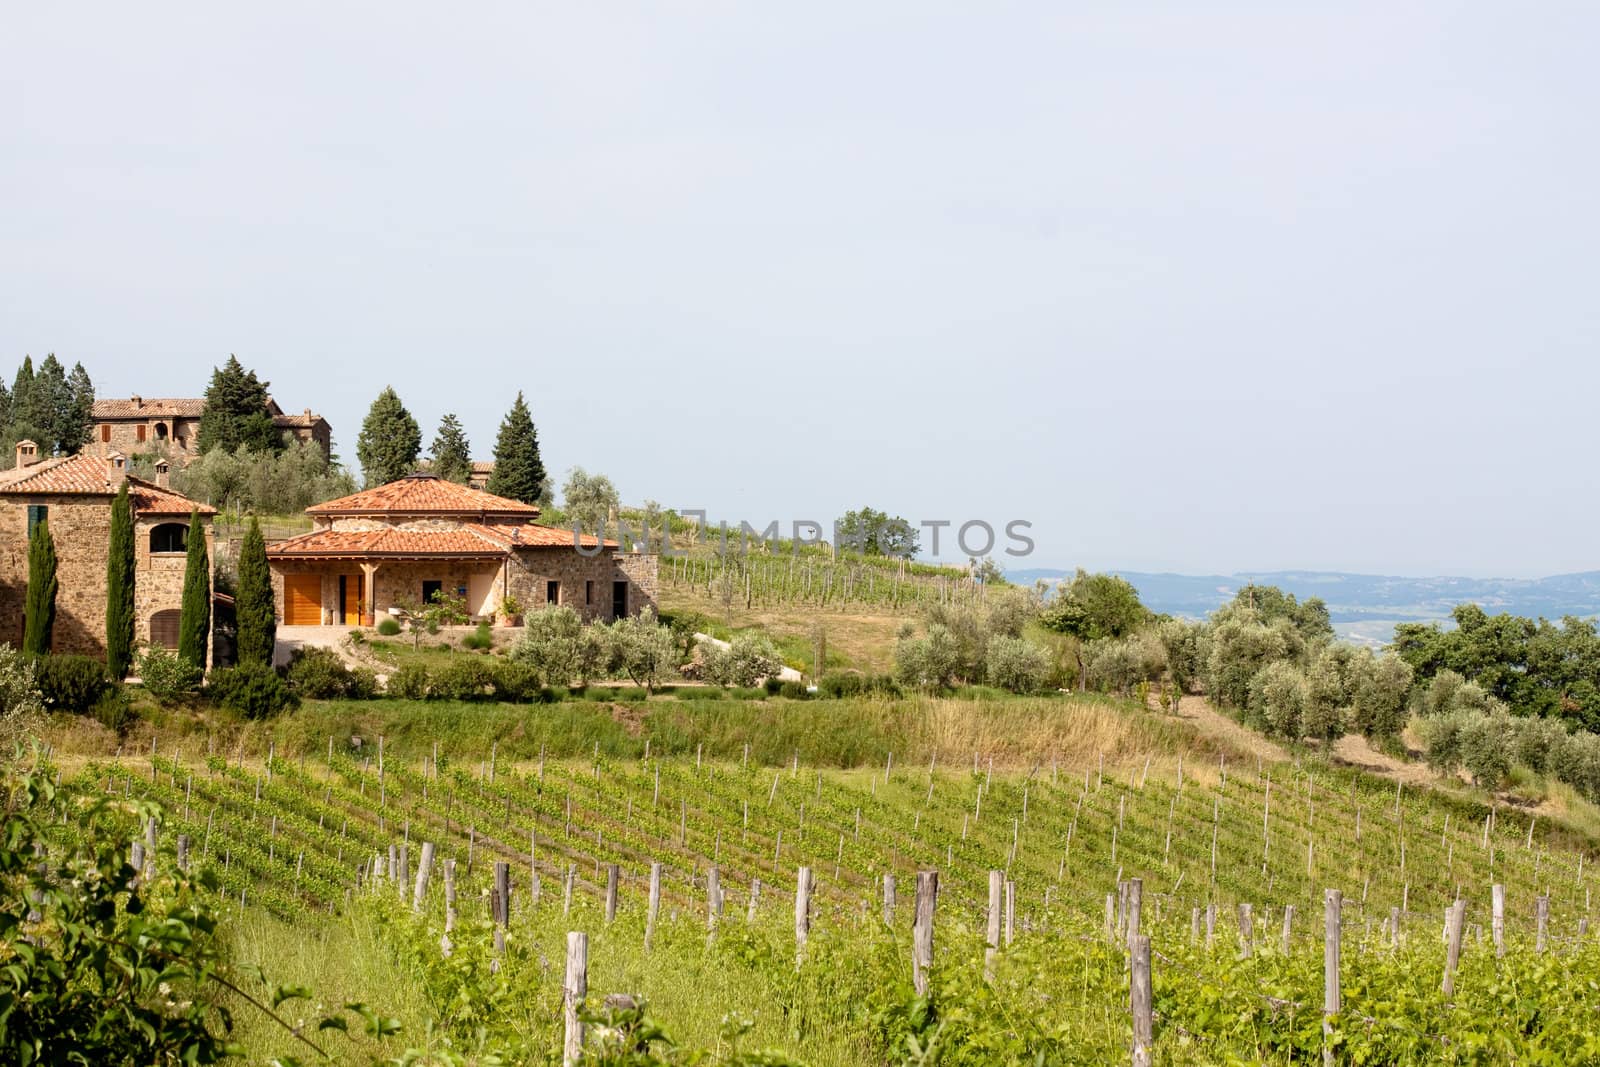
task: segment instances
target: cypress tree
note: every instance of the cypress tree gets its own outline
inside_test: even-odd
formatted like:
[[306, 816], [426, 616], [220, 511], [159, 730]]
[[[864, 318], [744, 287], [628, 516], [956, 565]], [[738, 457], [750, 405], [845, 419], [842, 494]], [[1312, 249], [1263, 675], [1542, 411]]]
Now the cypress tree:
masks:
[[108, 672], [113, 679], [119, 680], [127, 676], [131, 663], [134, 635], [135, 557], [132, 510], [126, 480], [112, 503], [107, 573], [106, 651]]
[[272, 664], [275, 645], [275, 607], [263, 536], [257, 518], [253, 517], [242, 541], [238, 563], [235, 605], [237, 630], [236, 645], [239, 666], [252, 665], [268, 666]]
[[494, 452], [495, 467], [487, 485], [488, 491], [497, 495], [529, 503], [536, 503], [540, 498], [546, 474], [539, 451], [537, 432], [521, 391], [500, 426]]
[[368, 486], [375, 486], [397, 480], [414, 471], [421, 448], [421, 434], [419, 425], [392, 388], [386, 386], [373, 403], [363, 423], [357, 442], [357, 455]]
[[41, 519], [34, 527], [29, 540], [29, 574], [25, 602], [23, 653], [42, 656], [51, 650], [56, 607], [55, 603], [58, 586], [56, 553], [47, 520]]
[[206, 665], [211, 602], [209, 563], [203, 527], [196, 509], [190, 517], [181, 609], [178, 655], [203, 671]]
[[465, 483], [471, 474], [470, 445], [460, 421], [454, 413], [448, 413], [442, 418], [431, 448], [431, 471], [440, 478], [454, 482]]

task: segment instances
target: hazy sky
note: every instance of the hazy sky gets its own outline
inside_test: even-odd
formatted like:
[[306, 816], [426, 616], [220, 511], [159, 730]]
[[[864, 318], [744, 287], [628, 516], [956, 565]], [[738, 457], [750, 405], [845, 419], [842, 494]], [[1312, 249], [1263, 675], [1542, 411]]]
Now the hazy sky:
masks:
[[195, 395], [230, 351], [261, 372], [284, 407], [324, 412], [347, 459], [370, 399], [391, 382], [431, 436], [441, 413], [458, 412], [482, 456], [515, 390], [527, 392], [550, 468], [605, 471], [628, 498], [751, 520], [825, 519], [866, 503], [915, 519], [1032, 520], [1037, 552], [1020, 564], [1216, 571], [1289, 567], [1517, 576], [1600, 568], [1593, 481], [1600, 330], [1597, 8], [1587, 4], [659, 4], [384, 4], [10, 5], [0, 30], [0, 367], [49, 352], [86, 363], [102, 395]]

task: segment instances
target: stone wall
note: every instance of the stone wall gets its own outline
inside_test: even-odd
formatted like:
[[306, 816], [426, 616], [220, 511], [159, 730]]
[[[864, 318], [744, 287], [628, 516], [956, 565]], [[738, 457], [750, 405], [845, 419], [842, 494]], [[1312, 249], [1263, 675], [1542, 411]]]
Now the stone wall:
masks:
[[[157, 611], [182, 608], [183, 582], [186, 564], [186, 553], [151, 552], [151, 533], [157, 526], [171, 523], [188, 526], [187, 517], [169, 516], [144, 516], [135, 519], [136, 592], [135, 597], [135, 641], [141, 643], [151, 642], [150, 619]], [[202, 516], [202, 525], [207, 541], [207, 551], [213, 576], [217, 565], [215, 546], [209, 521]]]
[[[145, 420], [100, 421], [92, 425], [90, 447], [102, 453], [109, 449], [114, 449], [129, 457], [142, 454], [162, 454], [185, 463], [198, 456], [198, 439], [199, 419], [188, 418], [156, 417]], [[166, 427], [165, 437], [158, 433], [158, 425]], [[144, 433], [143, 440], [138, 436], [141, 428]]]
[[603, 621], [613, 619], [612, 582], [628, 581], [628, 613], [636, 614], [647, 606], [654, 608], [658, 592], [655, 555], [606, 551], [593, 556], [583, 556], [572, 546], [517, 549], [509, 573], [511, 593], [527, 612], [549, 604], [548, 582], [559, 582], [557, 602], [570, 606], [586, 621]]
[[[657, 558], [654, 554], [609, 552], [585, 558], [570, 546], [518, 549], [509, 560], [380, 561], [375, 578], [375, 614], [380, 620], [392, 605], [421, 603], [423, 581], [440, 581], [446, 594], [459, 595], [464, 589], [469, 597], [468, 611], [476, 617], [481, 604], [474, 602], [474, 595], [488, 589], [487, 615], [492, 615], [508, 588], [526, 613], [547, 604], [548, 581], [559, 581], [558, 602], [569, 605], [587, 621], [612, 619], [612, 582], [628, 581], [628, 609], [631, 614], [658, 605]], [[284, 572], [320, 574], [323, 625], [345, 625], [339, 614], [338, 575], [358, 575], [362, 569], [356, 561], [273, 561], [271, 570], [277, 616], [282, 621], [284, 598]], [[586, 595], [592, 581], [592, 598]]]
[[[109, 547], [110, 497], [39, 496], [0, 498], [0, 642], [21, 645], [28, 570], [27, 505], [44, 504], [57, 555], [57, 591], [53, 652], [103, 656], [106, 619], [106, 576]], [[150, 517], [135, 520], [135, 642], [149, 641], [149, 617], [162, 608], [180, 608], [185, 555], [150, 554], [149, 533], [162, 519]]]

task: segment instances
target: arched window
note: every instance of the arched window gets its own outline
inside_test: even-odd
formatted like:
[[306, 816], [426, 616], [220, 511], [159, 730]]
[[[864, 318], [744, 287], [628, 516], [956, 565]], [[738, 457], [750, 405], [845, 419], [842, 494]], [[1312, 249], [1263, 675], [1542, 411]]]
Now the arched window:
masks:
[[182, 553], [186, 551], [188, 527], [183, 523], [164, 523], [152, 528], [150, 536], [150, 552], [155, 553]]
[[150, 621], [150, 644], [169, 649], [176, 649], [179, 644], [179, 632], [182, 612], [178, 609], [166, 609], [152, 614]]
[[165, 440], [168, 436], [168, 429], [165, 423], [158, 423], [155, 426], [155, 435], [158, 440]]

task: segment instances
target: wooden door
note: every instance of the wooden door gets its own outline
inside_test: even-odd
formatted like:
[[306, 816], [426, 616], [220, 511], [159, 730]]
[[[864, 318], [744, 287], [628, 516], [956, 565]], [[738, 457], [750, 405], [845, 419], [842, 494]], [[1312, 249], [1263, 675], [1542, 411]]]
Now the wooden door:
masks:
[[364, 587], [364, 575], [358, 574], [340, 575], [341, 608], [343, 625], [355, 626], [360, 624]]
[[321, 576], [317, 574], [291, 574], [285, 576], [283, 618], [285, 625], [321, 625]]

